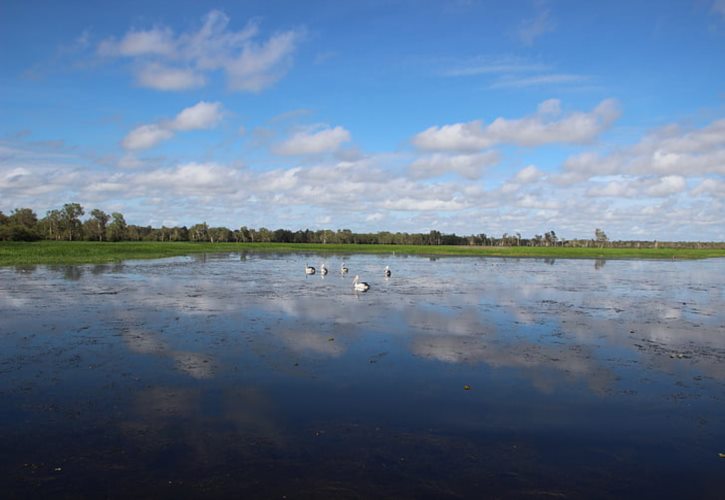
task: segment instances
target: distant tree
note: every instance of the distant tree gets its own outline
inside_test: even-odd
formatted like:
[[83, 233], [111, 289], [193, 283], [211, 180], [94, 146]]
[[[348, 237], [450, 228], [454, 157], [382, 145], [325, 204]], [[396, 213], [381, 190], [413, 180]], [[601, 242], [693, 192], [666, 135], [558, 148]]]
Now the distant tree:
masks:
[[45, 217], [39, 222], [41, 233], [45, 238], [52, 240], [60, 240], [63, 236], [62, 232], [63, 218], [60, 210], [54, 209], [47, 212]]
[[93, 209], [91, 212], [91, 218], [84, 225], [84, 231], [87, 238], [94, 241], [102, 241], [105, 239], [107, 226], [110, 216], [100, 209]]
[[111, 214], [113, 221], [107, 226], [107, 234], [108, 240], [113, 241], [122, 241], [127, 239], [128, 233], [128, 227], [123, 215], [121, 213], [115, 212]]
[[547, 246], [556, 246], [556, 243], [558, 239], [555, 232], [553, 230], [544, 234], [544, 239], [546, 247]]
[[229, 242], [233, 240], [233, 235], [232, 231], [225, 227], [214, 227], [208, 229], [208, 235], [209, 239], [212, 243], [217, 242]]
[[185, 225], [181, 227], [176, 227], [172, 229], [171, 236], [171, 241], [188, 241], [189, 237], [188, 234], [188, 230]]
[[32, 209], [28, 208], [16, 208], [13, 212], [7, 219], [7, 224], [15, 224], [23, 226], [30, 229], [35, 229], [38, 221], [37, 217], [35, 213]]
[[7, 221], [8, 217], [1, 211], [0, 212], [0, 225], [5, 224]]
[[209, 230], [208, 226], [206, 222], [200, 224], [196, 224], [189, 228], [189, 240], [196, 242], [205, 242], [209, 241]]
[[63, 230], [69, 241], [73, 241], [74, 238], [79, 239], [81, 231], [81, 226], [80, 217], [84, 214], [84, 210], [80, 204], [76, 203], [68, 203], [64, 205], [61, 213]]
[[30, 208], [16, 208], [10, 216], [5, 216], [3, 213], [0, 219], [0, 240], [9, 241], [33, 241], [41, 238], [35, 213]]
[[238, 235], [238, 240], [242, 242], [249, 242], [253, 241], [249, 229], [245, 226], [241, 226], [239, 230], [237, 231]]
[[431, 245], [440, 245], [441, 243], [441, 234], [439, 231], [435, 230], [431, 230], [429, 234], [428, 244]]
[[604, 246], [608, 241], [608, 238], [605, 232], [599, 228], [595, 228], [595, 241], [599, 244], [600, 248]]

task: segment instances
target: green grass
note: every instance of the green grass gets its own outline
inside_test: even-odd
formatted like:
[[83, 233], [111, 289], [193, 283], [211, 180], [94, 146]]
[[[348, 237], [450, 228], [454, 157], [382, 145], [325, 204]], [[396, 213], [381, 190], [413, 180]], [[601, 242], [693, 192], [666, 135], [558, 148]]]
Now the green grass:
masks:
[[0, 266], [48, 264], [85, 264], [115, 262], [132, 259], [148, 259], [205, 253], [244, 252], [300, 252], [342, 254], [360, 253], [456, 256], [482, 256], [524, 258], [630, 259], [695, 259], [725, 257], [725, 249], [642, 249], [543, 247], [484, 247], [450, 246], [381, 245], [329, 244], [239, 243], [141, 242], [70, 242], [43, 241], [30, 243], [22, 242], [0, 242]]

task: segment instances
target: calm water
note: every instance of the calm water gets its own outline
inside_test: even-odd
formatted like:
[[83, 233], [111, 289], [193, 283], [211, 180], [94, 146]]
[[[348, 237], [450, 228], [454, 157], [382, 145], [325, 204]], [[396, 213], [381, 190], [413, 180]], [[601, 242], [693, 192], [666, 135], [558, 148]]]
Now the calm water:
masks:
[[[0, 489], [5, 497], [166, 497], [215, 496], [267, 498], [536, 498], [540, 497], [723, 498], [725, 490], [725, 392], [725, 259], [691, 262], [478, 259], [351, 255], [324, 257], [331, 272], [326, 276], [304, 276], [304, 263], [319, 267], [322, 256], [226, 254], [98, 266], [0, 268]], [[368, 293], [354, 293], [351, 282], [355, 273], [372, 286]], [[343, 279], [338, 270], [343, 259], [351, 270]], [[392, 278], [383, 278], [384, 265], [391, 265]]]

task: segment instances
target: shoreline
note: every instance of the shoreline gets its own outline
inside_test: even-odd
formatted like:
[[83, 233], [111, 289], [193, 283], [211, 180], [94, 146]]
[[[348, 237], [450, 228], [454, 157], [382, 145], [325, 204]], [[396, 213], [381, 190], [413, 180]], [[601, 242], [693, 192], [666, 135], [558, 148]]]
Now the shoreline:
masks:
[[725, 257], [725, 249], [644, 248], [640, 249], [618, 248], [554, 247], [504, 247], [413, 245], [272, 243], [209, 243], [181, 242], [139, 242], [41, 241], [37, 242], [0, 242], [0, 266], [97, 264], [142, 259], [153, 259], [207, 253], [244, 252], [261, 253], [279, 252], [284, 253], [352, 254], [358, 253], [411, 255], [436, 257], [457, 256], [511, 258], [633, 260], [695, 260]]

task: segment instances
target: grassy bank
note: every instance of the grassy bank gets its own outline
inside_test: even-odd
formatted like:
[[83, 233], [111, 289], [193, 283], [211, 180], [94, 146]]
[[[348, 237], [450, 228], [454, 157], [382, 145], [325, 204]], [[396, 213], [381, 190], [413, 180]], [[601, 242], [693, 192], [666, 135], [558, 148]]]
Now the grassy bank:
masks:
[[443, 246], [323, 244], [243, 243], [138, 242], [67, 242], [43, 241], [30, 243], [20, 242], [0, 242], [0, 265], [73, 264], [114, 262], [132, 259], [148, 259], [205, 253], [242, 252], [277, 252], [346, 253], [360, 253], [428, 255], [514, 257], [533, 258], [624, 259], [696, 259], [719, 257], [725, 257], [725, 249], [638, 249], [542, 247], [489, 247]]

